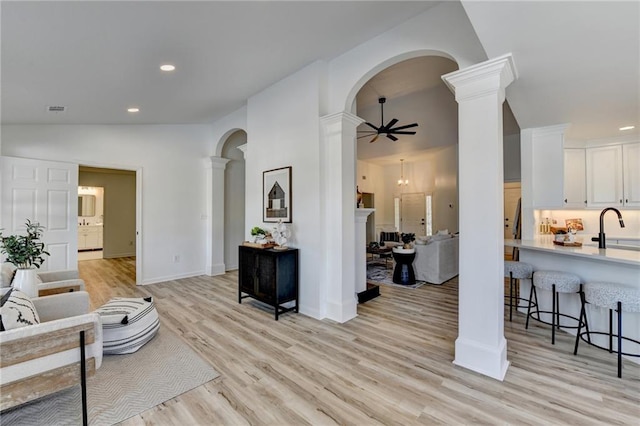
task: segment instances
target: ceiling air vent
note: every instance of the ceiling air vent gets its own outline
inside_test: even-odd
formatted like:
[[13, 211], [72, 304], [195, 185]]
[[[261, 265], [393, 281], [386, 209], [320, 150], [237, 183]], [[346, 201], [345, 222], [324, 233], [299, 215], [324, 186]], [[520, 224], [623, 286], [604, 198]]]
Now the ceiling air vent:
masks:
[[58, 113], [67, 111], [65, 106], [53, 105], [55, 106], [48, 106], [47, 109], [48, 112], [56, 112]]

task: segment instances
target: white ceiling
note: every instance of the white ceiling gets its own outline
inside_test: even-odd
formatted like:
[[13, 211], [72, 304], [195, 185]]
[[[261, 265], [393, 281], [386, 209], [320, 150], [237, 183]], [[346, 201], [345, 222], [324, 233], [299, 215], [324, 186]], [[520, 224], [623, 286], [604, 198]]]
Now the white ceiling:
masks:
[[[245, 104], [247, 98], [317, 59], [329, 59], [389, 29], [437, 3], [424, 1], [324, 2], [180, 2], [131, 1], [125, 2], [1, 2], [0, 7], [2, 123], [71, 123], [75, 124], [194, 123], [212, 122]], [[640, 2], [540, 1], [462, 1], [489, 58], [512, 52], [520, 76], [507, 90], [507, 97], [521, 128], [570, 122], [569, 139], [588, 139], [619, 136], [618, 127], [631, 123], [640, 128], [639, 106]], [[403, 94], [416, 84], [410, 72], [393, 84]], [[178, 71], [168, 76], [157, 69], [166, 60], [175, 63]], [[45, 112], [48, 105], [65, 105], [69, 110], [62, 114]], [[141, 112], [135, 116], [125, 112], [128, 106], [140, 106]], [[376, 92], [387, 91], [380, 85], [370, 97], [377, 99]]]
[[[247, 98], [301, 68], [319, 59], [329, 59], [397, 25], [437, 3], [403, 1], [341, 2], [237, 2], [77, 1], [13, 2], [1, 1], [2, 124], [53, 123], [87, 124], [168, 123], [201, 123], [214, 121], [244, 105]], [[172, 74], [161, 74], [158, 66], [164, 62], [174, 63], [178, 69]], [[63, 114], [45, 112], [49, 105], [64, 105], [69, 109]], [[129, 106], [140, 106], [141, 112], [133, 116], [125, 111]]]

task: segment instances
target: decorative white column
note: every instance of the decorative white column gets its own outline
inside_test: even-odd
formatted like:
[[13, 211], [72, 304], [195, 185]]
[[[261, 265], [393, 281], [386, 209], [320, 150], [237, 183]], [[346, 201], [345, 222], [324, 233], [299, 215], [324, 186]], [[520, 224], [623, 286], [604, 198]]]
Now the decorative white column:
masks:
[[505, 89], [517, 76], [512, 56], [508, 54], [443, 76], [445, 82], [455, 94], [459, 107], [459, 220], [460, 224], [459, 279], [459, 334], [455, 346], [455, 364], [502, 381], [508, 368], [506, 341], [504, 337], [504, 286], [503, 182], [503, 128], [502, 105], [505, 99]]
[[210, 172], [210, 176], [208, 176], [208, 192], [211, 198], [207, 197], [208, 211], [208, 231], [210, 238], [207, 244], [207, 256], [206, 273], [211, 276], [217, 275], [221, 275], [225, 273], [224, 255], [224, 199], [225, 173], [226, 164], [231, 160], [220, 157], [212, 156], [208, 165]]
[[356, 236], [355, 238], [356, 248], [355, 246], [356, 264], [355, 263], [356, 270], [355, 291], [356, 295], [361, 292], [365, 291], [367, 282], [366, 277], [366, 225], [368, 216], [376, 210], [373, 208], [356, 208], [355, 213]]
[[321, 138], [321, 189], [322, 228], [323, 260], [324, 269], [321, 281], [321, 310], [325, 317], [341, 323], [348, 321], [357, 315], [357, 300], [355, 292], [356, 269], [356, 243], [355, 220], [356, 194], [356, 127], [364, 121], [351, 113], [343, 112], [322, 117], [320, 121], [322, 133]]

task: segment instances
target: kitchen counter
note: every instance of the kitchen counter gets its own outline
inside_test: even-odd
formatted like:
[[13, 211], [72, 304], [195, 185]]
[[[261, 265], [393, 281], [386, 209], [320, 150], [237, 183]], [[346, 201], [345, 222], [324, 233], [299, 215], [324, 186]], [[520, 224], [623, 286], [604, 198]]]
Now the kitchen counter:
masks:
[[[542, 270], [567, 272], [577, 275], [583, 284], [591, 282], [605, 282], [618, 284], [634, 288], [640, 289], [640, 251], [614, 248], [598, 249], [597, 243], [593, 243], [589, 240], [583, 242], [583, 246], [579, 247], [558, 246], [553, 244], [553, 235], [544, 235], [532, 240], [505, 240], [505, 245], [519, 248], [519, 260], [532, 265], [534, 272]], [[587, 305], [587, 312], [589, 319], [589, 325], [592, 330], [608, 331], [608, 310]], [[561, 311], [577, 318], [580, 312], [579, 298], [577, 294], [559, 294]], [[623, 328], [625, 336], [640, 340], [640, 314], [630, 314], [623, 315]], [[551, 311], [551, 292], [538, 290], [538, 298], [541, 309]], [[520, 294], [527, 298], [530, 291], [531, 281], [522, 279], [520, 283]], [[576, 335], [576, 329], [565, 329], [569, 333]], [[639, 363], [640, 358], [628, 357], [634, 362]], [[604, 343], [598, 335], [594, 340]], [[613, 357], [611, 363], [616, 363]]]

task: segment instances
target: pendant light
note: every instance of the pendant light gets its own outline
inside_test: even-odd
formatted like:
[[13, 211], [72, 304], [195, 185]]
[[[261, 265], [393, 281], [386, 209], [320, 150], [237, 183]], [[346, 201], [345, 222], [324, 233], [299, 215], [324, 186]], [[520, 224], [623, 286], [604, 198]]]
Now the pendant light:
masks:
[[403, 165], [404, 159], [402, 159], [400, 160], [401, 164], [401, 177], [398, 181], [398, 186], [400, 186], [404, 184], [405, 186], [408, 185], [409, 181], [409, 180], [404, 178], [404, 172]]

